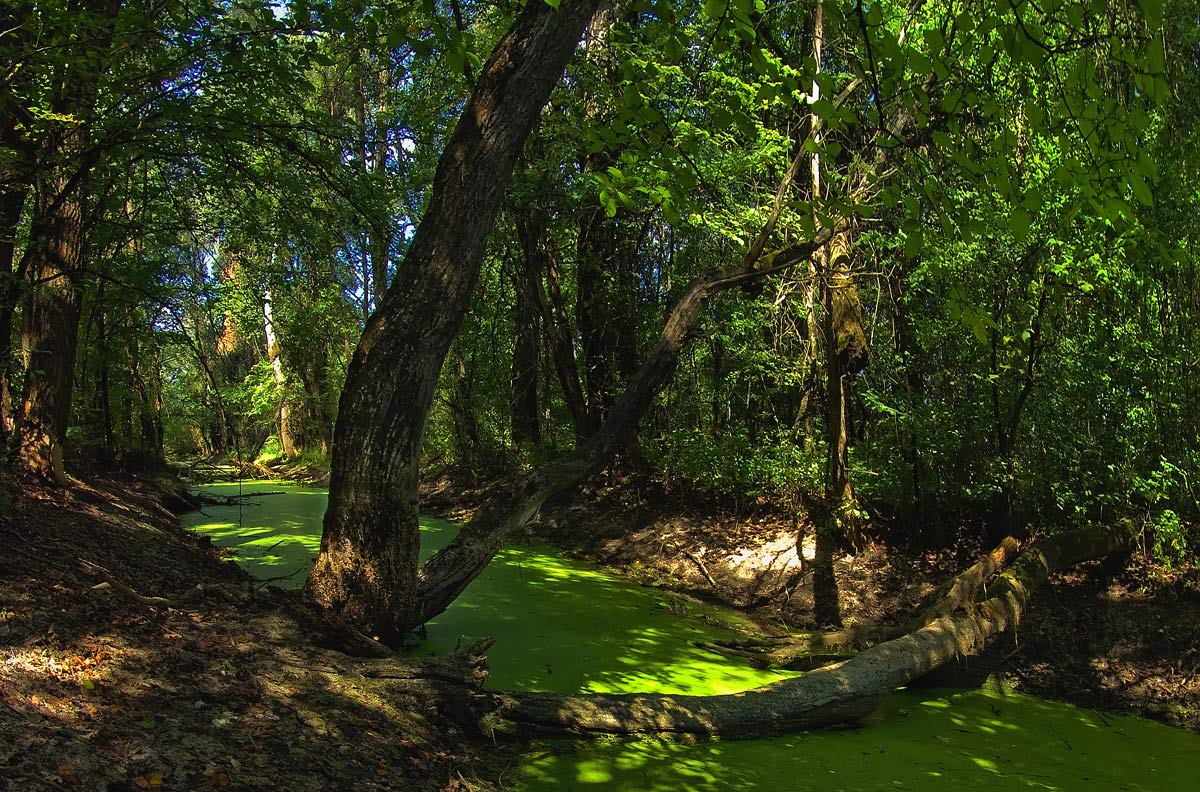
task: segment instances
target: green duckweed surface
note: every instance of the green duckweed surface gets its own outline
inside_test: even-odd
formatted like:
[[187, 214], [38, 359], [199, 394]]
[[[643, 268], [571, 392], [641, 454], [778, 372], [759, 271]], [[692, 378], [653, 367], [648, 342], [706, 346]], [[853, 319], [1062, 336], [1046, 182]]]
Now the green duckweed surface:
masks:
[[[1200, 736], [1161, 725], [1011, 694], [920, 689], [897, 692], [862, 728], [799, 734], [770, 740], [718, 741], [689, 745], [656, 741], [557, 743], [535, 745], [502, 780], [528, 790], [830, 790], [1158, 790], [1176, 792], [1200, 788]], [[489, 634], [497, 639], [489, 655], [491, 688], [575, 692], [673, 692], [704, 695], [742, 691], [779, 678], [780, 673], [757, 670], [693, 647], [692, 642], [723, 636], [741, 618], [733, 612], [682, 601], [642, 588], [541, 545], [521, 545], [506, 550], [447, 612], [428, 625], [429, 639], [417, 652], [440, 653]], [[300, 586], [319, 547], [325, 491], [270, 482], [245, 482], [205, 486], [211, 494], [286, 492], [248, 499], [243, 506], [210, 507], [186, 517], [184, 524], [237, 551], [238, 562], [260, 579], [291, 574], [281, 585]], [[426, 553], [448, 542], [454, 526], [441, 520], [424, 520], [422, 527]]]

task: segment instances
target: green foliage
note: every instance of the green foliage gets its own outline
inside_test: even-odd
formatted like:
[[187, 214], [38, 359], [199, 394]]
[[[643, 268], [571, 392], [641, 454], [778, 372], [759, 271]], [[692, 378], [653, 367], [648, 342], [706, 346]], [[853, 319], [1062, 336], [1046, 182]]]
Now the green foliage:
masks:
[[[638, 0], [597, 20], [529, 141], [498, 220], [469, 313], [444, 364], [425, 435], [425, 462], [488, 474], [557, 459], [574, 448], [576, 430], [549, 341], [554, 327], [569, 341], [577, 384], [594, 419], [608, 412], [656, 342], [666, 310], [698, 274], [739, 262], [772, 213], [781, 179], [797, 164], [765, 250], [779, 250], [831, 228], [844, 229], [867, 349], [866, 368], [848, 376], [849, 471], [865, 508], [919, 530], [940, 520], [951, 527], [1080, 523], [1139, 512], [1151, 522], [1155, 555], [1178, 566], [1197, 552], [1197, 448], [1200, 204], [1196, 3], [1187, 3], [824, 3], [823, 60], [813, 58], [814, 4]], [[260, 2], [166, 4], [153, 16], [127, 5], [117, 23], [114, 61], [101, 70], [94, 114], [55, 106], [52, 76], [79, 55], [67, 42], [98, 23], [61, 1], [37, 6], [38, 45], [21, 39], [2, 56], [9, 73], [0, 174], [28, 175], [37, 147], [64, 130], [86, 124], [98, 157], [88, 190], [89, 258], [71, 441], [117, 453], [159, 448], [172, 455], [282, 453], [280, 412], [288, 411], [300, 456], [329, 450], [341, 386], [384, 277], [404, 281], [402, 262], [424, 209], [438, 156], [487, 55], [521, 4], [294, 2], [283, 14]], [[668, 388], [656, 398], [639, 426], [640, 461], [659, 474], [720, 495], [790, 498], [828, 486], [828, 401], [820, 273], [804, 263], [710, 301]], [[512, 432], [515, 337], [533, 314], [538, 325], [537, 406], [541, 443], [516, 449]], [[546, 257], [534, 278], [548, 303], [519, 314], [526, 228]], [[23, 246], [31, 233], [27, 213], [12, 236]]]
[[679, 430], [668, 435], [654, 445], [653, 463], [669, 479], [677, 479], [703, 491], [746, 498], [770, 495], [819, 492], [822, 485], [822, 466], [821, 449], [806, 448], [789, 435], [762, 437], [753, 440], [743, 431], [723, 433], [714, 438], [711, 433], [695, 430]]
[[1152, 552], [1155, 558], [1161, 561], [1169, 568], [1177, 568], [1195, 561], [1197, 546], [1196, 532], [1189, 529], [1175, 512], [1169, 509], [1164, 509], [1155, 516], [1151, 529], [1153, 534]]

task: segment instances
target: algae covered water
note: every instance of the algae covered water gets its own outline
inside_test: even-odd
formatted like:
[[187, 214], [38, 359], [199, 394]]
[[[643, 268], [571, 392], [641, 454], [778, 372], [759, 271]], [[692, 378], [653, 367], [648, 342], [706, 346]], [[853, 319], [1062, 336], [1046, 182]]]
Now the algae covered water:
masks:
[[[765, 740], [703, 742], [691, 745], [657, 741], [591, 741], [581, 744], [551, 743], [533, 747], [504, 777], [504, 784], [528, 790], [871, 790], [1161, 790], [1171, 792], [1200, 788], [1200, 735], [1137, 719], [1110, 715], [1022, 696], [987, 691], [899, 690], [860, 729], [811, 732]], [[488, 655], [491, 688], [572, 692], [672, 692], [702, 695], [742, 691], [779, 678], [781, 672], [759, 670], [695, 647], [692, 642], [723, 637], [740, 615], [645, 589], [542, 545], [521, 545], [506, 549], [447, 611], [428, 625], [429, 641], [417, 651], [446, 652], [484, 636], [497, 638]], [[210, 494], [284, 493], [246, 499], [241, 506], [208, 507], [185, 517], [184, 524], [235, 550], [237, 559], [253, 576], [299, 587], [318, 550], [325, 491], [267, 481], [205, 486]], [[432, 552], [451, 538], [455, 526], [440, 520], [422, 521], [424, 553]]]
[[[620, 692], [634, 689], [646, 692], [712, 694], [742, 691], [782, 677], [785, 673], [758, 670], [695, 647], [692, 642], [730, 637], [723, 625], [743, 620], [736, 612], [680, 599], [634, 585], [584, 562], [568, 559], [546, 545], [527, 544], [503, 550], [488, 568], [446, 612], [427, 625], [428, 642], [416, 651], [424, 654], [446, 652], [489, 635], [497, 639], [488, 656], [490, 688], [550, 691]], [[246, 482], [205, 486], [203, 491], [220, 496], [255, 495], [238, 506], [210, 506], [184, 516], [184, 526], [211, 536], [216, 544], [235, 550], [237, 560], [256, 578], [275, 578], [277, 586], [300, 587], [318, 550], [326, 498], [323, 490], [269, 482]], [[428, 555], [448, 542], [456, 529], [451, 522], [423, 518], [422, 553]]]

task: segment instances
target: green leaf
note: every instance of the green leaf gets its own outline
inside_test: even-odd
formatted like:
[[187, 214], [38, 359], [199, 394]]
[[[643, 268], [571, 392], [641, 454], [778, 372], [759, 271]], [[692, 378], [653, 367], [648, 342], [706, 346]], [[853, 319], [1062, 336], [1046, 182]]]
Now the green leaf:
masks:
[[904, 242], [904, 253], [907, 258], [914, 259], [918, 257], [924, 247], [923, 234], [919, 228], [915, 228], [906, 235]]
[[1153, 30], [1161, 27], [1163, 23], [1163, 4], [1162, 0], [1139, 0], [1138, 4], [1147, 23]]
[[1018, 240], [1022, 240], [1028, 235], [1031, 224], [1031, 217], [1028, 211], [1024, 207], [1018, 206], [1013, 209], [1010, 215], [1010, 227], [1014, 237]]
[[1133, 195], [1137, 201], [1144, 205], [1149, 206], [1153, 204], [1153, 197], [1150, 188], [1140, 176], [1132, 175], [1129, 181]]
[[836, 107], [832, 102], [826, 99], [820, 99], [812, 103], [811, 108], [813, 113], [827, 122], [836, 116]]

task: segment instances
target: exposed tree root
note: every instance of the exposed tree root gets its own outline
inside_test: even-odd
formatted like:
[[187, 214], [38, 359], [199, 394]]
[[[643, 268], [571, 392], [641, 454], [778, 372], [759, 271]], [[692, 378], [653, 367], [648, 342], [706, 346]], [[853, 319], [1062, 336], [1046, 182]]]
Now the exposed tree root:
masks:
[[85, 572], [103, 581], [91, 590], [96, 591], [103, 591], [110, 590], [114, 591], [123, 597], [144, 607], [169, 607], [172, 603], [170, 599], [153, 596], [146, 596], [124, 583], [105, 568], [85, 559], [78, 559], [78, 565]]
[[[508, 693], [494, 696], [495, 713], [526, 730], [544, 734], [600, 733], [623, 734], [692, 734], [743, 737], [830, 726], [856, 721], [873, 711], [890, 691], [926, 674], [955, 657], [978, 652], [991, 637], [1017, 626], [1033, 591], [1053, 573], [1087, 560], [1102, 558], [1128, 547], [1136, 533], [1130, 521], [1113, 526], [1084, 528], [1048, 538], [1028, 547], [992, 587], [990, 597], [980, 602], [967, 602], [950, 614], [924, 611], [932, 620], [902, 636], [880, 643], [841, 663], [739, 694], [713, 696], [655, 695], [564, 695], [544, 693]], [[946, 597], [959, 597], [967, 586], [950, 585]], [[1008, 557], [1011, 544], [1001, 555], [991, 554], [993, 564]]]

